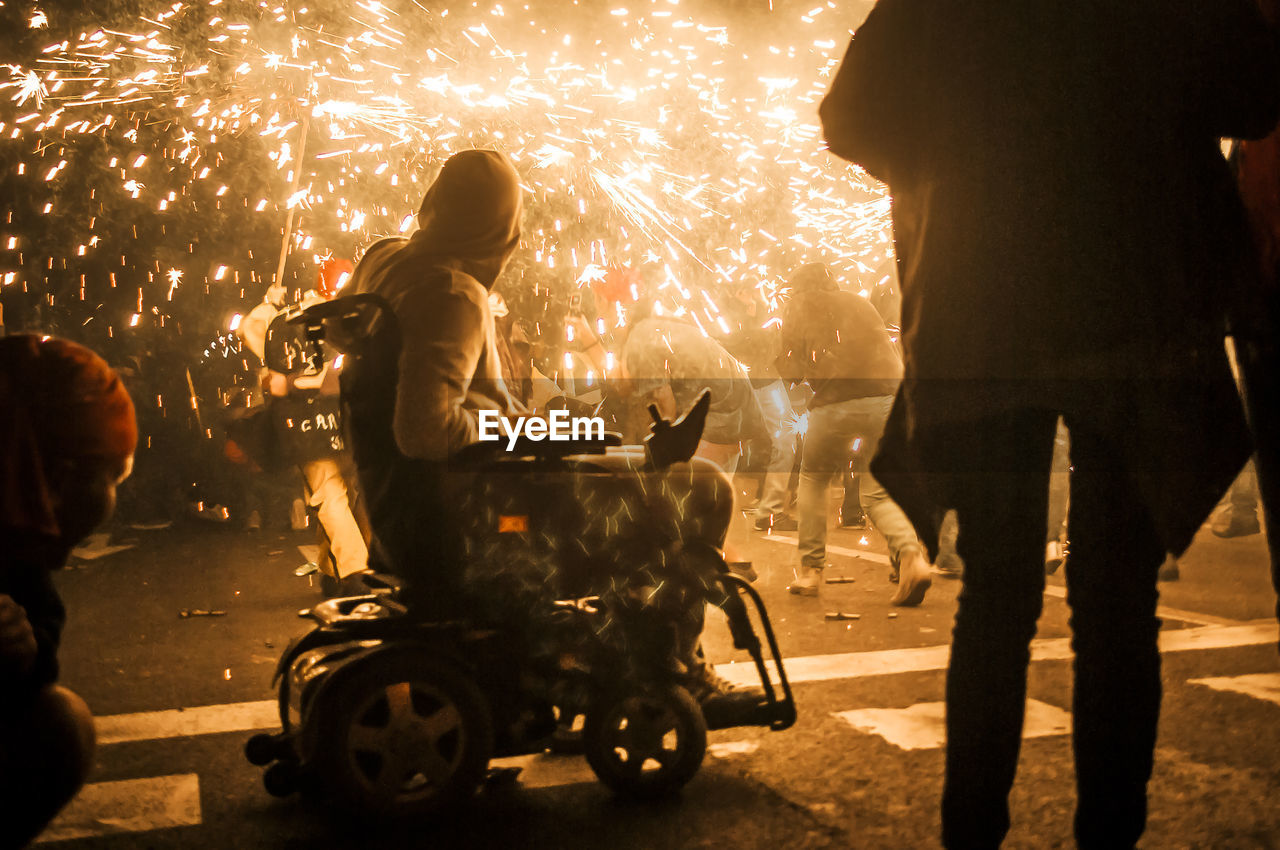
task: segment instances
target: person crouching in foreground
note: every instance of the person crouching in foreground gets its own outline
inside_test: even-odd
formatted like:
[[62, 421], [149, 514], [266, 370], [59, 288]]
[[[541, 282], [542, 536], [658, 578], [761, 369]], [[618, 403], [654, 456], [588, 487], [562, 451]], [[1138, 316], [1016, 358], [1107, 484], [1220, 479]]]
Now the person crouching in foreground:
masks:
[[132, 402], [115, 372], [91, 350], [65, 340], [21, 334], [0, 340], [0, 561], [0, 759], [0, 796], [7, 814], [0, 826], [0, 848], [22, 847], [35, 838], [82, 786], [91, 767], [95, 741], [92, 716], [84, 700], [58, 684], [57, 650], [66, 612], [51, 580], [51, 572], [63, 566], [72, 548], [113, 512], [116, 487], [129, 473], [138, 436]]

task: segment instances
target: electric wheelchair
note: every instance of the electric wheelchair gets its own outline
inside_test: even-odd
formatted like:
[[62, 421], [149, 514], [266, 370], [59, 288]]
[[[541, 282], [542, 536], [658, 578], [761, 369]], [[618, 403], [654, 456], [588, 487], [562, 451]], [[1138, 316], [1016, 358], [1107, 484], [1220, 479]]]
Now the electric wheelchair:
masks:
[[[622, 447], [617, 436], [565, 442], [480, 443], [452, 461], [462, 484], [454, 489], [470, 604], [454, 615], [419, 611], [395, 574], [372, 574], [368, 594], [325, 601], [311, 610], [314, 627], [287, 646], [276, 669], [281, 732], [255, 735], [245, 746], [248, 760], [265, 768], [264, 785], [273, 796], [305, 792], [358, 817], [413, 818], [441, 813], [466, 801], [488, 777], [491, 759], [545, 751], [558, 724], [582, 716], [581, 747], [598, 780], [622, 797], [651, 798], [675, 793], [697, 773], [705, 754], [708, 728], [755, 725], [783, 731], [796, 721], [795, 705], [765, 606], [755, 588], [729, 570], [720, 552], [733, 510], [729, 479], [713, 464], [693, 457], [710, 403], [706, 394], [674, 425], [651, 408], [652, 430], [643, 447]], [[299, 311], [273, 327], [268, 347], [270, 365], [282, 371], [318, 366], [334, 347], [356, 358], [395, 320], [384, 300], [357, 294]], [[699, 631], [706, 602], [723, 609], [735, 648], [749, 652], [762, 686], [753, 704], [731, 716], [704, 716], [680, 648], [682, 632]]]

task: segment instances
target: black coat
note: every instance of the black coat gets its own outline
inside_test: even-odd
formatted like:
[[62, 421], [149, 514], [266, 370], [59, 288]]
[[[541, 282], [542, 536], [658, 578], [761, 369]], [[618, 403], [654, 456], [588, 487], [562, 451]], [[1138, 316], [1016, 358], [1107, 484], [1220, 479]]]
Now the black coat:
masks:
[[1250, 452], [1248, 433], [1222, 345], [1233, 289], [1253, 271], [1242, 210], [1217, 140], [1222, 136], [1255, 137], [1267, 133], [1280, 113], [1280, 58], [1274, 36], [1250, 0], [1081, 0], [1075, 3], [881, 0], [856, 35], [820, 111], [829, 147], [889, 183], [902, 291], [905, 377], [876, 466], [892, 496], [906, 508], [928, 543], [939, 503], [925, 479], [900, 473], [945, 467], [963, 447], [945, 439], [948, 424], [1026, 406], [1072, 413], [1112, 435], [1170, 550], [1180, 553]]

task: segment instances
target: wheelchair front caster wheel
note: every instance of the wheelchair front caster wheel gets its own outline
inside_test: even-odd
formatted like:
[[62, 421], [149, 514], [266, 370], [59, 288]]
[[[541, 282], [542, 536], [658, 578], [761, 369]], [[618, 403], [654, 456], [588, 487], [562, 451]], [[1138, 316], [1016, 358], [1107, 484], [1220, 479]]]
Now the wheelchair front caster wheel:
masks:
[[279, 761], [267, 768], [263, 775], [264, 786], [268, 793], [276, 797], [287, 797], [301, 789], [301, 770], [296, 762], [288, 761]]
[[621, 796], [642, 799], [652, 799], [675, 794], [697, 773], [706, 752], [707, 728], [700, 707], [687, 690], [677, 685], [637, 691], [629, 691], [602, 698], [587, 715], [583, 738], [586, 759], [602, 783]]

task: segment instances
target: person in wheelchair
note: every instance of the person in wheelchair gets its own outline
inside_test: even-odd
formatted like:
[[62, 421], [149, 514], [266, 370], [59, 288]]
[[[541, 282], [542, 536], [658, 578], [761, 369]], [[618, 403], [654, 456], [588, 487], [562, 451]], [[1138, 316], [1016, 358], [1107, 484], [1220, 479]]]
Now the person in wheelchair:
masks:
[[[519, 242], [522, 201], [518, 174], [504, 155], [490, 150], [469, 150], [451, 156], [427, 192], [417, 215], [419, 230], [409, 238], [393, 237], [376, 242], [357, 265], [348, 291], [356, 295], [375, 294], [389, 303], [397, 326], [393, 332], [376, 334], [343, 366], [342, 395], [359, 481], [366, 496], [373, 536], [370, 567], [395, 574], [401, 582], [401, 600], [416, 616], [446, 619], [472, 613], [477, 601], [462, 585], [469, 565], [465, 548], [466, 530], [476, 528], [481, 495], [526, 486], [522, 481], [477, 482], [467, 477], [458, 453], [479, 441], [479, 413], [490, 410], [507, 417], [525, 413], [503, 382], [488, 294]], [[759, 689], [734, 689], [718, 679], [702, 659], [699, 640], [706, 599], [692, 595], [680, 617], [667, 662], [682, 670], [710, 725], [732, 725], [735, 714], [754, 711], [766, 697]], [[686, 513], [715, 498], [719, 481], [689, 473]], [[640, 466], [635, 455], [617, 464], [628, 469]], [[698, 524], [699, 517], [679, 517], [685, 528]], [[583, 540], [591, 536], [589, 515], [583, 522]], [[501, 560], [502, 549], [490, 549], [490, 560]]]

